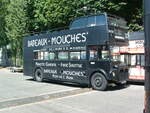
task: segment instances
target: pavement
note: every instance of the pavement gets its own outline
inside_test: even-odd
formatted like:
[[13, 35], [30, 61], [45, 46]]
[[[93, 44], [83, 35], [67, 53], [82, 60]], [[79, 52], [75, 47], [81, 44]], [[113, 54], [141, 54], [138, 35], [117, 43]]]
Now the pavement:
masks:
[[0, 109], [0, 113], [142, 113], [143, 107], [143, 98], [144, 94], [143, 90], [143, 86], [135, 86], [133, 85], [127, 88], [118, 90], [102, 92], [96, 91], [88, 92], [71, 96], [69, 96], [61, 98], [51, 100], [43, 101], [36, 103], [27, 104], [19, 106], [4, 109]]
[[58, 98], [66, 96], [73, 95], [89, 91], [91, 91], [91, 89], [87, 88], [83, 88], [76, 85], [69, 85], [61, 83], [61, 84], [50, 82], [42, 82], [42, 83], [34, 81], [31, 77], [25, 76], [23, 76], [23, 73], [13, 73], [9, 71], [9, 70], [5, 68], [6, 69], [0, 69], [0, 109], [1, 109], [14, 106], [27, 104], [41, 101], [46, 100], [55, 99], [53, 98]]
[[109, 86], [107, 91], [99, 92], [101, 91], [95, 91], [88, 88], [71, 85], [61, 84], [49, 82], [45, 82], [41, 83], [33, 81], [30, 77], [23, 76], [22, 73], [12, 73], [10, 72], [6, 69], [0, 69], [0, 113], [142, 113], [144, 102], [143, 104], [144, 96], [144, 86], [142, 85], [135, 85], [131, 84], [126, 87], [122, 87], [116, 86], [117, 87]]

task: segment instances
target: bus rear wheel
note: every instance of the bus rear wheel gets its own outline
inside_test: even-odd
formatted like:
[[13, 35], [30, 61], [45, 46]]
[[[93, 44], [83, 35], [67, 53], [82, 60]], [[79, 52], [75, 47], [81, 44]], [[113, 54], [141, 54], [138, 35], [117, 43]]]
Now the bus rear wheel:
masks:
[[106, 90], [108, 83], [108, 82], [103, 74], [100, 73], [96, 73], [92, 75], [91, 80], [91, 84], [93, 89], [97, 90], [102, 91]]
[[41, 69], [36, 69], [35, 73], [34, 78], [36, 81], [41, 82], [43, 81], [43, 73]]

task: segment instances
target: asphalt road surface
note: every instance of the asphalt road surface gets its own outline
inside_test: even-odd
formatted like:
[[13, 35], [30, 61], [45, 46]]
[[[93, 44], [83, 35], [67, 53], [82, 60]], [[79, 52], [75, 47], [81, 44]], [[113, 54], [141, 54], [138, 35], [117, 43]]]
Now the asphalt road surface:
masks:
[[[0, 109], [0, 113], [142, 113], [144, 96], [144, 86], [142, 85], [135, 85], [130, 85], [126, 86], [128, 87], [109, 86], [108, 90], [103, 92], [90, 90], [88, 91], [77, 93], [56, 98], [52, 99], [47, 99], [35, 102], [31, 102], [24, 104], [20, 103], [15, 106], [6, 107]], [[27, 98], [31, 96], [34, 97], [40, 95], [52, 93], [54, 94], [59, 91], [61, 92], [73, 90], [83, 90], [86, 88], [82, 88], [74, 86], [50, 83], [50, 82], [39, 83], [31, 80], [30, 79], [23, 76], [21, 75], [23, 74], [13, 73], [13, 74], [3, 69], [4, 70], [0, 70], [0, 102], [2, 103], [8, 100], [12, 100], [12, 103], [15, 99], [27, 97], [25, 98]], [[49, 91], [52, 90], [51, 92]]]

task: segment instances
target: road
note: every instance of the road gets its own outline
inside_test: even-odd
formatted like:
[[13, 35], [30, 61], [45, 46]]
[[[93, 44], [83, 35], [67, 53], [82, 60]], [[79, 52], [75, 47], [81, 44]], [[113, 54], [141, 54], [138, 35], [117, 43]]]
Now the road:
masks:
[[4, 101], [7, 100], [14, 98], [12, 99], [19, 98], [23, 98], [27, 97], [40, 95], [47, 94], [55, 92], [59, 92], [68, 90], [77, 89], [78, 89], [78, 87], [66, 86], [68, 85], [60, 84], [56, 84], [47, 82], [39, 83], [35, 81], [30, 77], [25, 76], [24, 77], [22, 73], [13, 73], [9, 71], [6, 69], [0, 69], [0, 101]]
[[[90, 90], [86, 92], [77, 94], [74, 94], [52, 99], [48, 99], [41, 101], [30, 103], [30, 102], [26, 104], [22, 104], [15, 106], [7, 107], [0, 109], [0, 113], [142, 113], [143, 105], [144, 90], [144, 86], [140, 85], [130, 85], [127, 87], [115, 87], [109, 86], [108, 90], [103, 92]], [[36, 96], [45, 93], [49, 93], [45, 91], [48, 90], [53, 89], [54, 92], [60, 90], [73, 90], [82, 89], [74, 86], [65, 86], [60, 84], [42, 83], [38, 83], [31, 80], [25, 79], [23, 75], [22, 77], [22, 74], [14, 74], [10, 73], [6, 70], [4, 71], [3, 69], [3, 75], [0, 69], [1, 76], [0, 74], [0, 102], [4, 101], [6, 99], [10, 99], [15, 97], [18, 98], [24, 97], [33, 94], [33, 96]]]

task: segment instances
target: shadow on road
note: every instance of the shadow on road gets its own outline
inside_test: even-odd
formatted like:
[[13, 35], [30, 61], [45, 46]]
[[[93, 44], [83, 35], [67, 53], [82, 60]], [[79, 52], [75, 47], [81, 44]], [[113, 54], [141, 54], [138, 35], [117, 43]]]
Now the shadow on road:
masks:
[[136, 82], [128, 81], [128, 84], [141, 86], [144, 86], [144, 82]]
[[[70, 87], [79, 88], [89, 88], [89, 86], [88, 85], [76, 84], [76, 83], [62, 82], [50, 80], [46, 80], [43, 82], [40, 83], [47, 83], [55, 85], [61, 85]], [[124, 89], [129, 87], [130, 85], [131, 84], [121, 85], [110, 84], [107, 89], [106, 91], [115, 91]], [[35, 79], [30, 78], [32, 79], [25, 79], [29, 81], [38, 82], [33, 80]]]
[[118, 85], [112, 84], [110, 85], [109, 85], [106, 91], [115, 91], [125, 89], [129, 87], [130, 85], [131, 84]]
[[[61, 85], [70, 87], [83, 88], [88, 88], [88, 86], [86, 85], [74, 83], [65, 82], [61, 82], [52, 80], [45, 80], [42, 82], [40, 83], [47, 83], [57, 85]], [[31, 78], [29, 79], [25, 79], [29, 81], [38, 82]]]

